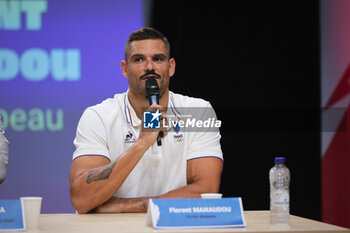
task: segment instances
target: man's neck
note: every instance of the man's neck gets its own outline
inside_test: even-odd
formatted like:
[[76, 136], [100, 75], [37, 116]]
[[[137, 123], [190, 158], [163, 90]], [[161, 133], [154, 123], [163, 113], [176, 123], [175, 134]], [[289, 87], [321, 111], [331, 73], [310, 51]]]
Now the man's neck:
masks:
[[[142, 119], [142, 114], [143, 110], [149, 107], [149, 105], [148, 101], [145, 97], [144, 95], [141, 95], [137, 93], [135, 93], [129, 90], [128, 95], [128, 99], [131, 105], [139, 119]], [[160, 101], [160, 105], [164, 107], [165, 108], [167, 108], [168, 104], [169, 94], [169, 90], [166, 90], [159, 100]]]

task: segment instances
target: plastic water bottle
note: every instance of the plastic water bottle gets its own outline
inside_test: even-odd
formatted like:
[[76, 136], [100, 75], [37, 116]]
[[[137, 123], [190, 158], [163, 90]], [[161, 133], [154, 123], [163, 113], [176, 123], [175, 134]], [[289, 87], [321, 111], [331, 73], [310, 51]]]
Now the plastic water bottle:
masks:
[[289, 224], [289, 191], [290, 177], [290, 173], [289, 169], [285, 165], [285, 157], [275, 157], [275, 166], [271, 168], [269, 173], [270, 189], [270, 223], [272, 224], [285, 225]]

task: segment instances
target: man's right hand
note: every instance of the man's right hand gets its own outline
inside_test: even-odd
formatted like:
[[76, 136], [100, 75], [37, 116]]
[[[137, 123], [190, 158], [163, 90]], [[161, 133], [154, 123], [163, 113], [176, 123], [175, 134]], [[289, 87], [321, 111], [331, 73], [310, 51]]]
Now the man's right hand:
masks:
[[162, 139], [163, 138], [167, 135], [167, 130], [163, 124], [166, 120], [164, 109], [161, 105], [153, 104], [145, 111], [152, 111], [156, 112], [158, 111], [161, 116], [161, 128], [159, 129], [144, 129], [143, 126], [143, 118], [142, 121], [142, 126], [140, 134], [138, 138], [137, 143], [138, 143], [148, 148], [154, 145], [154, 144], [157, 139], [160, 132], [164, 132], [163, 133]]

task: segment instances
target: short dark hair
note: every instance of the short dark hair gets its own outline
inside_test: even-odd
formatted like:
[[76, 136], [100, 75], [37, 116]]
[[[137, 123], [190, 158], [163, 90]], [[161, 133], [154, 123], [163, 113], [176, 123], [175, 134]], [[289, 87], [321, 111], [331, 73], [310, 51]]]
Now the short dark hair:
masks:
[[168, 51], [169, 57], [170, 55], [170, 44], [168, 40], [162, 33], [155, 29], [150, 27], [146, 27], [142, 28], [133, 32], [129, 37], [125, 45], [125, 59], [127, 62], [127, 57], [130, 50], [130, 48], [131, 42], [136, 41], [144, 40], [149, 39], [159, 39], [163, 41], [165, 46], [165, 47]]

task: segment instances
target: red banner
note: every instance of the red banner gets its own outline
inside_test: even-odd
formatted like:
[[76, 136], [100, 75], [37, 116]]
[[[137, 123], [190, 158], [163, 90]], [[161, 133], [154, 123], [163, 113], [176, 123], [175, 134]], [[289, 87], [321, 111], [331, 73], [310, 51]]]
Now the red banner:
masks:
[[[350, 76], [350, 1], [346, 0], [321, 0], [321, 47], [322, 103], [323, 108], [322, 125], [322, 216], [324, 222], [346, 227], [350, 227], [350, 139], [349, 122]], [[334, 109], [342, 109], [345, 111], [334, 111]]]

